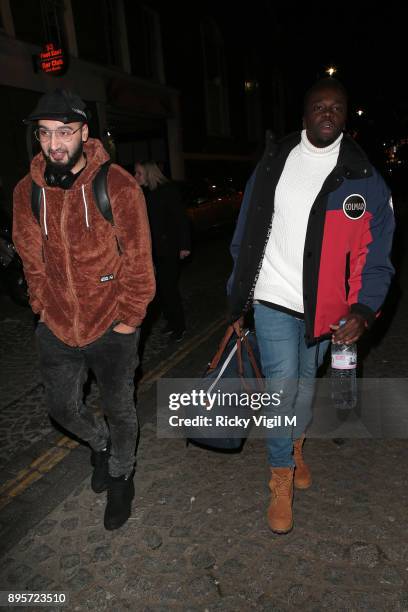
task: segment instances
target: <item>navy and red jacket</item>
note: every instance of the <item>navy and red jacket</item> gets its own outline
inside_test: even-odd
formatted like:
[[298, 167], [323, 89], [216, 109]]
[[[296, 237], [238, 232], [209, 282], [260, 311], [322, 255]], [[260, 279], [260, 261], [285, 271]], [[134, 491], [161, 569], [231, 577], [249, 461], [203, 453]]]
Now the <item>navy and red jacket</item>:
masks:
[[[369, 327], [374, 321], [385, 298], [394, 272], [390, 259], [392, 240], [395, 225], [390, 191], [382, 178], [368, 160], [366, 155], [350, 136], [344, 133], [336, 166], [327, 177], [310, 210], [304, 248], [303, 265], [303, 295], [306, 343], [311, 344], [330, 335], [330, 326], [352, 311], [364, 316]], [[236, 320], [251, 307], [256, 283], [273, 222], [275, 190], [290, 151], [301, 142], [300, 132], [288, 136], [276, 144], [269, 135], [265, 152], [247, 185], [231, 247], [234, 268], [227, 287], [231, 320]]]

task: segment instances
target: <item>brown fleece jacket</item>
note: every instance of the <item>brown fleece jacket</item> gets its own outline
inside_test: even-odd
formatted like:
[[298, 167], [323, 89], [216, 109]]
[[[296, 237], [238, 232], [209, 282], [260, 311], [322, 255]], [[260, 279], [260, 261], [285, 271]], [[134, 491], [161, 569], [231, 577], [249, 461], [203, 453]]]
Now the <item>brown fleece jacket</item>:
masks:
[[[89, 139], [84, 148], [88, 163], [70, 189], [48, 187], [44, 180], [45, 161], [41, 152], [32, 160], [30, 173], [17, 184], [14, 194], [13, 240], [22, 259], [29, 288], [31, 306], [34, 312], [41, 314], [45, 323], [58, 338], [70, 346], [84, 346], [98, 339], [115, 320], [131, 326], [139, 326], [142, 322], [148, 305], [155, 293], [155, 283], [151, 252], [150, 232], [143, 193], [132, 176], [118, 165], [111, 164], [108, 175], [108, 191], [114, 219], [114, 227], [103, 218], [96, 205], [92, 190], [92, 181], [99, 167], [110, 158], [99, 140]], [[42, 188], [40, 226], [31, 211], [31, 191], [32, 179]]]

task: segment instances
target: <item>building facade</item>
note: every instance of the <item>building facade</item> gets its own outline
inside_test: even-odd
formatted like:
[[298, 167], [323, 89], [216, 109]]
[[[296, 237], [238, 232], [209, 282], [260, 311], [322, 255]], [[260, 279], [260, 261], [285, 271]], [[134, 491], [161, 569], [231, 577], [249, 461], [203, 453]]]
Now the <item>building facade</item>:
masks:
[[[35, 105], [40, 95], [57, 87], [73, 89], [86, 101], [91, 111], [91, 134], [100, 137], [115, 161], [132, 172], [135, 160], [155, 159], [173, 179], [228, 176], [246, 180], [263, 145], [265, 128], [281, 130], [283, 101], [280, 79], [274, 76], [259, 41], [260, 36], [247, 14], [243, 14], [231, 24], [231, 4], [209, 1], [202, 3], [170, 3], [159, 0], [32, 0], [0, 0], [0, 109], [4, 120], [0, 175], [2, 207], [11, 210], [12, 188], [26, 172], [33, 149], [32, 139], [22, 122]], [[38, 58], [45, 45], [51, 43], [65, 50], [67, 62], [65, 72], [59, 76], [43, 72], [39, 66]]]
[[[156, 42], [145, 73], [129, 49], [126, 3], [121, 0], [82, 1], [78, 0], [0, 0], [0, 110], [5, 119], [1, 155], [0, 184], [4, 208], [10, 210], [12, 190], [17, 181], [27, 172], [32, 145], [22, 121], [30, 112], [42, 94], [57, 87], [72, 89], [86, 101], [91, 111], [91, 133], [101, 138], [115, 160], [131, 171], [135, 159], [153, 157], [164, 163], [174, 178], [184, 178], [181, 133], [179, 92], [164, 83], [161, 51]], [[61, 77], [43, 73], [38, 67], [38, 56], [44, 45], [51, 42], [64, 47], [69, 66]], [[148, 25], [153, 30], [159, 27], [158, 14], [150, 11], [151, 20]]]

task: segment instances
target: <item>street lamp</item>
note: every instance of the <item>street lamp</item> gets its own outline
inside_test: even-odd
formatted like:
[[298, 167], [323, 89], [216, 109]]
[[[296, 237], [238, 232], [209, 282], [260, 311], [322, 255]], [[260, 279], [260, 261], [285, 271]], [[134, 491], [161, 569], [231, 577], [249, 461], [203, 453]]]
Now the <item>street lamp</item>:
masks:
[[356, 111], [357, 115], [361, 117], [364, 113], [364, 110], [360, 108], [361, 109], [359, 109]]
[[329, 77], [333, 77], [334, 73], [335, 75], [337, 71], [337, 68], [335, 66], [331, 65], [332, 66], [327, 67], [325, 71], [329, 76]]

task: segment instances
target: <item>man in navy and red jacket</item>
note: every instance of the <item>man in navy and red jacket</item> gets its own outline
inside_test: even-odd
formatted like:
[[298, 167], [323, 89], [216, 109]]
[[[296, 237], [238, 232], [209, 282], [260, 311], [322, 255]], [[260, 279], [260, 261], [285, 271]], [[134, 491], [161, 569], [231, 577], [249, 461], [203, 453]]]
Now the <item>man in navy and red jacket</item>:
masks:
[[[276, 144], [269, 136], [264, 155], [248, 183], [231, 247], [234, 269], [228, 284], [231, 319], [239, 319], [253, 304], [256, 331], [264, 374], [270, 385], [273, 378], [286, 382], [276, 415], [297, 415], [297, 427], [292, 431], [275, 431], [267, 440], [268, 459], [271, 469], [270, 487], [272, 494], [268, 515], [269, 525], [274, 532], [287, 533], [293, 526], [292, 502], [294, 488], [309, 488], [312, 474], [302, 458], [303, 431], [310, 420], [316, 373], [330, 342], [352, 344], [372, 325], [386, 296], [394, 270], [389, 259], [394, 229], [394, 218], [390, 191], [361, 148], [344, 132], [347, 110], [347, 94], [341, 83], [332, 78], [319, 80], [305, 95], [303, 132], [291, 134]], [[339, 328], [339, 319], [346, 319], [346, 323]]]

